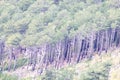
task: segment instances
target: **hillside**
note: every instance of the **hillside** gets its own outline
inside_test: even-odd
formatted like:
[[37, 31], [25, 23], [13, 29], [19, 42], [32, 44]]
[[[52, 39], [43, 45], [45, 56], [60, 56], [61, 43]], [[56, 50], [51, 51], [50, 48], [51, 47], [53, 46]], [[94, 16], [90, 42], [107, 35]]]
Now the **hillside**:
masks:
[[42, 80], [118, 80], [119, 76], [119, 71], [115, 70], [116, 68], [120, 68], [119, 52], [120, 44], [120, 0], [0, 0], [0, 80], [18, 80], [33, 80], [37, 80], [35, 79]]

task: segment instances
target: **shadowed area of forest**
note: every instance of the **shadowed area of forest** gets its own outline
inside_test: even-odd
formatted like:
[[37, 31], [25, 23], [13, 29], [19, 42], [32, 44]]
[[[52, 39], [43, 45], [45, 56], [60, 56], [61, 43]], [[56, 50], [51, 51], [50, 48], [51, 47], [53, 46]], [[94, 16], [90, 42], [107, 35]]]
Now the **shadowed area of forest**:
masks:
[[102, 52], [101, 55], [95, 54], [92, 59], [85, 59], [79, 63], [75, 64], [68, 64], [68, 65], [66, 64], [63, 68], [59, 69], [55, 69], [54, 67], [51, 67], [46, 70], [40, 75], [39, 76], [39, 72], [28, 70], [22, 67], [17, 69], [18, 70], [13, 71], [0, 73], [0, 79], [5, 80], [119, 80], [120, 78], [119, 74], [120, 76], [119, 70], [120, 72], [120, 52], [119, 48], [117, 48], [113, 50], [108, 50], [107, 54], [106, 52]]
[[[100, 55], [102, 51], [103, 51], [107, 52], [108, 50], [120, 47], [120, 28], [118, 27], [116, 28], [109, 28], [105, 30], [101, 30], [98, 32], [93, 32], [85, 37], [83, 37], [79, 34], [78, 34], [70, 39], [67, 37], [63, 40], [60, 41], [56, 43], [46, 44], [39, 46], [30, 47], [24, 48], [20, 47], [10, 48], [4, 47], [4, 43], [1, 42], [1, 55], [0, 53], [1, 58], [4, 56], [4, 55], [8, 55], [6, 57], [9, 62], [7, 64], [10, 66], [6, 69], [9, 70], [11, 69], [11, 64], [13, 66], [12, 68], [15, 70], [17, 66], [17, 60], [20, 54], [22, 57], [26, 57], [25, 60], [26, 58], [27, 65], [32, 66], [32, 68], [33, 72], [36, 68], [36, 64], [37, 65], [39, 66], [39, 70], [43, 71], [43, 70], [48, 68], [49, 66], [54, 67], [57, 69], [58, 69], [65, 65], [66, 64], [77, 63], [81, 61], [82, 59], [86, 58], [91, 59], [95, 52], [96, 53]], [[2, 63], [4, 64], [1, 59], [1, 65]], [[6, 52], [6, 54], [3, 53]]]

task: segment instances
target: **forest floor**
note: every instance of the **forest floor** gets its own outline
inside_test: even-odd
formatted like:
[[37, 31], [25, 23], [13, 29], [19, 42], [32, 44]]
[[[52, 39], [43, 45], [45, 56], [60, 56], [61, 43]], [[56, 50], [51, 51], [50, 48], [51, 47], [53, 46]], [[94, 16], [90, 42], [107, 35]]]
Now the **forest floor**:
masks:
[[[32, 68], [29, 66], [25, 66], [25, 65], [21, 67], [16, 69], [15, 71], [9, 71], [11, 72], [6, 71], [2, 73], [5, 74], [14, 76], [16, 76], [18, 80], [92, 80], [90, 79], [95, 80], [120, 80], [120, 75], [119, 77], [120, 73], [119, 74], [120, 70], [120, 49], [116, 49], [114, 50], [109, 51], [106, 53], [104, 52], [100, 55], [94, 55], [92, 59], [90, 60], [86, 59], [77, 64], [73, 65], [70, 65], [63, 68], [59, 70], [56, 70], [52, 68], [48, 70], [44, 73], [42, 75], [38, 75], [38, 74], [37, 70], [33, 71], [32, 71], [28, 68]], [[0, 80], [7, 80], [5, 79], [0, 76]], [[13, 80], [15, 79], [10, 79]]]

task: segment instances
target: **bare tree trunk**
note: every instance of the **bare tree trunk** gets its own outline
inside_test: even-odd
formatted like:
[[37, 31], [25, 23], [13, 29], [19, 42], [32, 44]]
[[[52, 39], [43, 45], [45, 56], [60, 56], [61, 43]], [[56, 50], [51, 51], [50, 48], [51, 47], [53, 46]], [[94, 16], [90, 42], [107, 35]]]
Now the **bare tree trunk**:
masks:
[[4, 43], [1, 39], [0, 41], [0, 71], [4, 70], [3, 69], [3, 65], [2, 67], [3, 63], [4, 51]]
[[82, 43], [82, 39], [79, 39], [78, 42], [79, 47], [78, 45], [77, 56], [77, 61], [76, 59], [77, 63], [80, 61], [81, 55]]
[[[13, 69], [17, 68], [16, 67], [16, 63], [17, 57], [21, 52], [24, 56], [24, 57], [29, 58], [28, 65], [29, 66], [33, 65], [32, 66], [32, 69], [35, 70], [36, 68], [37, 67], [40, 71], [40, 73], [44, 71], [44, 69], [46, 69], [52, 66], [58, 69], [65, 65], [70, 64], [77, 63], [81, 61], [82, 59], [87, 58], [91, 59], [94, 54], [97, 53], [101, 54], [100, 53], [105, 50], [106, 52], [109, 49], [116, 47], [120, 47], [120, 28], [116, 28], [114, 29], [110, 28], [106, 30], [101, 30], [97, 32], [91, 32], [91, 34], [86, 36], [87, 37], [83, 37], [80, 33], [75, 36], [72, 38], [65, 37], [64, 40], [60, 40], [59, 42], [49, 44], [47, 43], [43, 45], [42, 44], [39, 48], [36, 46], [32, 47], [18, 48], [9, 47], [8, 48], [9, 49], [5, 50], [9, 57], [9, 65], [8, 70], [10, 70], [12, 68], [11, 65], [14, 61], [14, 65]], [[2, 62], [4, 54], [4, 44], [1, 41], [0, 44], [0, 67], [3, 63]], [[7, 48], [7, 47], [6, 45], [5, 48]]]

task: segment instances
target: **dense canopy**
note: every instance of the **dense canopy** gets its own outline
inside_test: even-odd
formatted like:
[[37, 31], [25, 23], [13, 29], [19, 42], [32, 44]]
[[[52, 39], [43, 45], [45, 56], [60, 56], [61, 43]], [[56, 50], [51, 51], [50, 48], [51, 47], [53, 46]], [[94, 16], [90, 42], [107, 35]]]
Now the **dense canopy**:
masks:
[[0, 0], [0, 39], [4, 39], [6, 44], [6, 45], [10, 45], [14, 46], [18, 45], [25, 46], [32, 46], [39, 45], [46, 42], [55, 42], [62, 39], [66, 36], [71, 37], [78, 33], [81, 33], [81, 35], [85, 35], [91, 32], [91, 31], [95, 31], [106, 28], [110, 27], [115, 28], [113, 27], [118, 27], [120, 24], [120, 1], [118, 0]]

